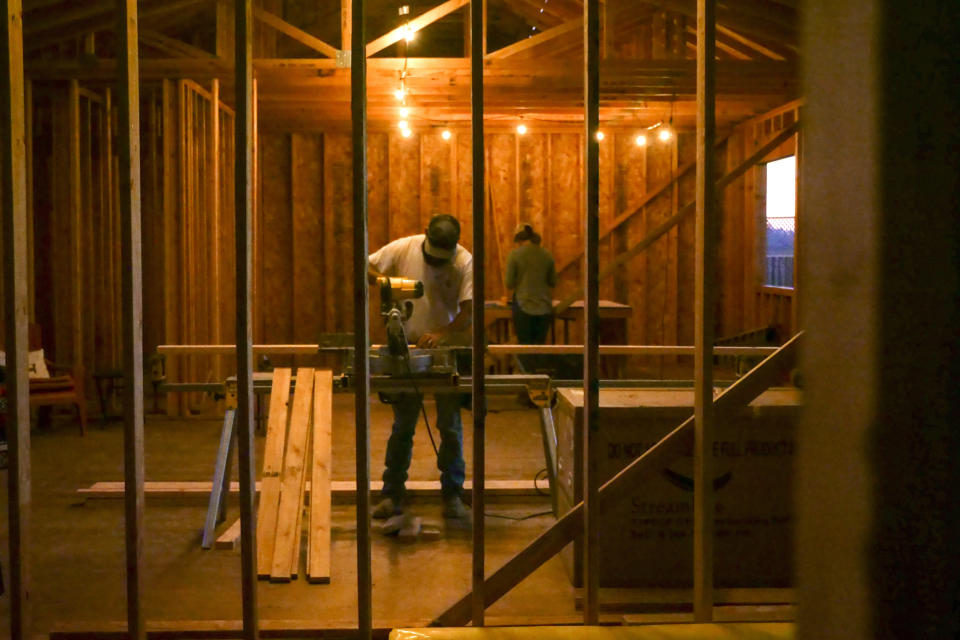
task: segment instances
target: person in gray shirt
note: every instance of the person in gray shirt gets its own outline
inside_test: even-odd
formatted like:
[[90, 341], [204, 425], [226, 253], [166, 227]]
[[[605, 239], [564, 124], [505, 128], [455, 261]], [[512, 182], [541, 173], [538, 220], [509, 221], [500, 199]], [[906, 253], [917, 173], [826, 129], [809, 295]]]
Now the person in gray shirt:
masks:
[[521, 223], [516, 229], [514, 239], [517, 245], [511, 252], [507, 259], [505, 281], [506, 289], [514, 291], [512, 304], [515, 330], [520, 344], [544, 344], [552, 322], [552, 291], [558, 281], [553, 257], [549, 251], [540, 246], [541, 238], [529, 223]]

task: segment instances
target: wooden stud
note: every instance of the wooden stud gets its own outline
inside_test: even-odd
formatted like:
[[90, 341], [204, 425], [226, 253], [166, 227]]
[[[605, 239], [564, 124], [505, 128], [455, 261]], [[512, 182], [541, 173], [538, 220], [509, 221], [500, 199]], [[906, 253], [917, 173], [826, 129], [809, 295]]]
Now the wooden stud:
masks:
[[74, 370], [73, 374], [77, 377], [85, 376], [85, 370], [83, 354], [83, 295], [83, 231], [82, 198], [80, 123], [80, 105], [79, 84], [75, 79], [69, 83], [68, 106], [69, 129], [67, 133], [69, 137], [69, 173], [68, 177], [69, 191], [71, 251], [70, 256], [72, 289], [71, 302], [72, 317], [70, 321], [72, 336], [72, 362]]
[[[361, 283], [366, 282], [368, 267], [367, 155], [367, 103], [366, 18], [364, 0], [352, 0], [351, 9], [352, 28], [350, 85], [351, 98], [353, 193], [353, 252], [352, 269], [354, 277], [353, 333], [355, 354], [367, 354], [369, 349], [369, 289]], [[358, 636], [361, 640], [370, 640], [372, 636], [372, 580], [370, 526], [370, 474], [369, 405], [370, 383], [367, 357], [355, 358], [354, 368], [356, 477], [357, 485], [357, 552]]]
[[31, 502], [29, 382], [28, 378], [27, 269], [25, 245], [27, 241], [26, 141], [25, 134], [22, 13], [21, 0], [4, 0], [0, 28], [0, 145], [0, 195], [3, 212], [3, 272], [8, 400], [6, 431], [9, 444], [8, 497], [9, 522], [10, 636], [13, 640], [22, 640], [32, 635], [29, 604], [30, 582], [30, 508]]
[[125, 496], [127, 624], [129, 637], [138, 640], [146, 639], [145, 616], [141, 603], [143, 589], [144, 445], [142, 306], [142, 280], [139, 93], [138, 22], [136, 0], [118, 0], [117, 38], [121, 52], [118, 81], [118, 122], [119, 178], [122, 260], [124, 444], [124, 474], [126, 489]]
[[472, 312], [472, 330], [473, 466], [472, 513], [473, 519], [472, 546], [472, 597], [471, 601], [472, 617], [475, 626], [483, 626], [486, 605], [485, 582], [485, 433], [486, 405], [484, 349], [485, 341], [486, 239], [485, 235], [486, 215], [485, 208], [486, 176], [483, 115], [484, 99], [483, 67], [485, 35], [485, 12], [486, 0], [470, 0], [471, 58], [471, 142], [472, 164], [472, 218], [473, 264], [478, 266], [473, 273], [474, 298]]
[[351, 0], [341, 0], [340, 18], [341, 32], [341, 51], [347, 52], [351, 50], [351, 24], [352, 20], [351, 9]]
[[694, 465], [694, 617], [697, 622], [710, 622], [713, 614], [713, 573], [715, 501], [713, 490], [712, 456], [715, 426], [713, 395], [712, 348], [714, 341], [716, 247], [717, 187], [715, 179], [715, 40], [716, 0], [697, 0], [697, 162], [695, 278], [694, 381], [695, 432]]
[[332, 465], [332, 373], [329, 369], [315, 372], [312, 427], [312, 454], [308, 530], [308, 552], [306, 570], [307, 580], [312, 583], [324, 583], [330, 581], [330, 567], [331, 539], [330, 535], [331, 499], [330, 488]]
[[[209, 175], [206, 181], [208, 200], [207, 204], [210, 217], [210, 235], [209, 239], [210, 253], [208, 279], [211, 290], [208, 297], [210, 313], [209, 318], [211, 332], [210, 336], [213, 343], [221, 343], [221, 313], [222, 305], [220, 284], [221, 280], [220, 267], [221, 263], [220, 230], [221, 225], [220, 176], [221, 171], [220, 160], [220, 81], [214, 78], [211, 82], [210, 110], [208, 115], [209, 127], [207, 157], [209, 165]], [[215, 379], [219, 380], [223, 379], [222, 358], [216, 358], [214, 373]]]
[[584, 358], [583, 381], [584, 404], [583, 429], [583, 484], [584, 586], [586, 597], [584, 608], [584, 624], [596, 625], [599, 620], [600, 517], [599, 502], [599, 392], [599, 306], [599, 142], [598, 138], [599, 126], [599, 0], [584, 0], [584, 103], [585, 107], [584, 150], [584, 231], [585, 255], [583, 275], [585, 294], [584, 317]]
[[254, 454], [252, 322], [251, 306], [253, 182], [253, 156], [254, 118], [252, 60], [252, 0], [235, 0], [235, 97], [236, 111], [235, 134], [235, 194], [234, 198], [236, 247], [236, 322], [238, 401], [237, 417], [240, 485], [242, 610], [243, 622], [243, 637], [247, 640], [258, 640], [256, 584], [256, 541], [254, 517]]

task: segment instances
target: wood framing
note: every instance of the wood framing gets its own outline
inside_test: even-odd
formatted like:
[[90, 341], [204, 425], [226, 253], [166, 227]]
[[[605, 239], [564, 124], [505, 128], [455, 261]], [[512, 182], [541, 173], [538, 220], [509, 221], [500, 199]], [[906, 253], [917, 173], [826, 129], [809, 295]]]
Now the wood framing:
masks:
[[144, 581], [142, 569], [144, 502], [144, 409], [143, 405], [142, 272], [140, 154], [140, 112], [137, 0], [117, 0], [117, 39], [121, 53], [118, 78], [118, 130], [121, 251], [124, 429], [124, 476], [127, 489], [125, 499], [127, 623], [131, 640], [146, 639], [145, 616], [141, 601]]
[[504, 59], [522, 52], [527, 51], [533, 48], [579, 28], [583, 27], [583, 18], [581, 17], [566, 22], [560, 25], [551, 28], [535, 36], [529, 37], [507, 46], [487, 54], [487, 59]]
[[[407, 26], [415, 32], [420, 30], [466, 5], [471, 0], [448, 0], [442, 4], [429, 10], [410, 20]], [[369, 43], [366, 47], [366, 56], [372, 56], [395, 43], [405, 36], [404, 27], [398, 27]]]
[[716, 247], [717, 185], [715, 181], [715, 0], [697, 0], [697, 181], [696, 185], [694, 333], [694, 402], [695, 436], [694, 459], [694, 617], [697, 622], [710, 622], [713, 614], [713, 597], [715, 500], [713, 490], [713, 448], [715, 429], [712, 349], [714, 344], [717, 251]]
[[335, 58], [337, 54], [337, 49], [320, 39], [292, 25], [281, 18], [259, 7], [254, 7], [254, 16], [258, 20], [289, 37], [330, 58]]
[[[367, 102], [366, 17], [364, 0], [351, 0], [351, 45], [350, 94], [352, 169], [353, 250], [351, 263], [355, 285], [353, 289], [353, 317], [354, 353], [367, 354], [370, 345], [369, 326], [369, 288], [363, 285], [367, 278], [368, 266], [368, 249]], [[357, 635], [362, 640], [371, 640], [373, 631], [372, 608], [372, 567], [370, 529], [370, 448], [369, 433], [370, 415], [369, 406], [370, 384], [368, 359], [364, 357], [355, 359], [354, 370], [355, 386], [355, 426], [357, 557]]]
[[0, 132], [0, 203], [4, 212], [2, 224], [3, 292], [8, 399], [6, 432], [9, 446], [8, 497], [9, 522], [10, 636], [13, 640], [23, 640], [32, 636], [29, 602], [31, 536], [30, 531], [31, 478], [30, 467], [30, 416], [28, 371], [27, 266], [26, 262], [27, 222], [26, 160], [22, 15], [20, 0], [7, 0], [0, 4], [3, 8], [0, 27]]
[[251, 292], [252, 268], [253, 162], [254, 119], [252, 45], [252, 0], [235, 0], [235, 102], [236, 106], [234, 200], [235, 204], [236, 266], [236, 322], [238, 403], [237, 424], [240, 489], [241, 541], [241, 573], [243, 636], [245, 640], [258, 640], [257, 605], [257, 559], [254, 500], [255, 472], [254, 468], [253, 373]]
[[[495, 602], [570, 543], [583, 526], [583, 503], [579, 503], [552, 526], [486, 579], [487, 607]], [[603, 485], [598, 492], [601, 506], [618, 502], [648, 474], [658, 473], [665, 463], [689, 450], [693, 446], [694, 417], [691, 416]], [[719, 421], [745, 406], [796, 366], [802, 334], [798, 334], [714, 399], [715, 419]], [[467, 594], [434, 619], [433, 626], [464, 626], [471, 620], [471, 594]]]
[[600, 0], [584, 0], [583, 36], [584, 40], [584, 169], [583, 184], [584, 206], [584, 261], [583, 265], [584, 309], [583, 392], [584, 396], [582, 456], [583, 500], [583, 580], [586, 597], [583, 609], [584, 625], [596, 625], [599, 621], [600, 542], [599, 457], [597, 433], [599, 429], [599, 266], [600, 252], [599, 245], [600, 137], [599, 118], [600, 88]]
[[[471, 340], [473, 357], [472, 365], [473, 435], [473, 467], [472, 512], [473, 522], [471, 583], [472, 587], [472, 619], [476, 626], [483, 626], [486, 603], [485, 588], [485, 434], [486, 406], [484, 345], [486, 341], [484, 317], [486, 270], [481, 268], [473, 271], [474, 295], [472, 314]], [[471, 0], [469, 12], [471, 73], [471, 171], [473, 260], [476, 265], [486, 265], [486, 193], [483, 113], [484, 109], [483, 63], [485, 48], [485, 18], [486, 0]]]

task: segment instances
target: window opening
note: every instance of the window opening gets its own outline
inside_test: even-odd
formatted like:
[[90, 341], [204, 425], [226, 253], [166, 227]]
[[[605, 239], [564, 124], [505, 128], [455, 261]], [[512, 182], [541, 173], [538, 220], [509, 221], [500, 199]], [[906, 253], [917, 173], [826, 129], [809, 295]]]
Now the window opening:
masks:
[[796, 209], [796, 156], [790, 156], [768, 163], [765, 168], [765, 192], [765, 228], [764, 285], [790, 288], [794, 286], [795, 225]]

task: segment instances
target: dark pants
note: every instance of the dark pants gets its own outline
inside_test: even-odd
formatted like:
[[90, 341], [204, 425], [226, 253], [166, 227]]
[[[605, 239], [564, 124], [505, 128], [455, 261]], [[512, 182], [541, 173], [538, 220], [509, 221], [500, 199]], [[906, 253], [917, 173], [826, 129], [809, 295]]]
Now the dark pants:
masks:
[[[514, 298], [512, 306], [514, 325], [519, 344], [544, 344], [552, 323], [552, 314], [536, 315], [528, 314], [521, 309]], [[524, 371], [532, 372], [544, 366], [543, 358], [535, 355], [517, 356]]]
[[[412, 456], [413, 437], [420, 417], [421, 407], [420, 395], [412, 393], [398, 394], [392, 406], [394, 417], [392, 432], [387, 445], [382, 495], [398, 502], [404, 498], [406, 481]], [[440, 437], [437, 465], [441, 473], [441, 490], [444, 498], [461, 495], [465, 476], [465, 464], [462, 448], [461, 394], [435, 394], [437, 412], [435, 425]]]

